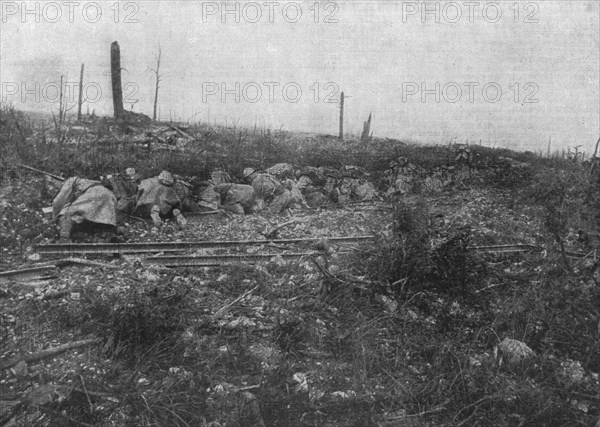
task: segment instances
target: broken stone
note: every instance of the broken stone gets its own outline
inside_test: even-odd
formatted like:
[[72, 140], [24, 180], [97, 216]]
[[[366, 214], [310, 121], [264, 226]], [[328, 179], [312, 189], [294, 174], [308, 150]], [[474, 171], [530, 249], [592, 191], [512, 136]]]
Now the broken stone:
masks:
[[520, 341], [508, 338], [506, 338], [499, 344], [498, 349], [503, 355], [507, 361], [511, 365], [518, 364], [525, 361], [530, 359], [535, 356], [534, 351], [524, 343]]
[[285, 163], [278, 163], [266, 169], [265, 172], [274, 176], [278, 179], [282, 180], [294, 177], [294, 169], [291, 164]]
[[308, 166], [301, 169], [298, 174], [299, 179], [300, 181], [304, 175], [310, 180], [313, 185], [318, 186], [324, 186], [327, 179], [324, 168], [321, 167], [319, 168]]
[[295, 373], [292, 378], [293, 380], [296, 384], [295, 388], [295, 392], [299, 393], [308, 392], [308, 378], [306, 374], [304, 373]]
[[35, 388], [28, 393], [25, 400], [28, 404], [35, 405], [39, 406], [54, 402], [59, 398], [59, 392], [60, 387], [50, 384], [46, 384]]

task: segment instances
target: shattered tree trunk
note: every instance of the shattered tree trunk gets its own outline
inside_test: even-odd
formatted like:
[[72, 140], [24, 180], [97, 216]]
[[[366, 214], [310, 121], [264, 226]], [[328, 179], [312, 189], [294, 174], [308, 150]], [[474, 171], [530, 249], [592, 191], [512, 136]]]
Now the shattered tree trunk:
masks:
[[111, 78], [113, 99], [114, 115], [115, 119], [117, 122], [121, 121], [124, 117], [123, 97], [121, 81], [120, 49], [118, 42], [114, 41], [111, 45]]
[[371, 128], [372, 113], [370, 113], [367, 121], [363, 122], [363, 130], [361, 136], [361, 142], [364, 143], [369, 142], [372, 136], [370, 128]]
[[339, 128], [339, 139], [343, 141], [343, 126], [344, 106], [344, 101], [345, 95], [344, 97], [344, 92], [341, 93], [340, 102], [340, 109]]
[[82, 109], [83, 91], [83, 82], [84, 70], [84, 66], [83, 62], [81, 66], [80, 77], [79, 88], [78, 109], [78, 122], [81, 122]]
[[162, 51], [159, 44], [159, 51], [157, 57], [157, 63], [155, 72], [156, 76], [155, 95], [154, 99], [153, 114], [153, 121], [156, 121], [157, 117], [157, 103], [159, 87], [160, 79], [160, 73], [159, 75], [160, 70]]

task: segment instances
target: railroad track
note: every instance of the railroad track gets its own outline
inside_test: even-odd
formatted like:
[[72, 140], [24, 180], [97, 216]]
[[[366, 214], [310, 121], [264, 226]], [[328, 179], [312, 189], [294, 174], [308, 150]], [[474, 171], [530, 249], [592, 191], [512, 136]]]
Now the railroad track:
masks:
[[[0, 272], [0, 282], [37, 280], [55, 277], [58, 268], [73, 264], [114, 268], [118, 266], [90, 261], [73, 257], [73, 255], [132, 254], [142, 254], [149, 255], [157, 253], [166, 254], [145, 257], [147, 262], [163, 265], [167, 267], [204, 267], [219, 266], [243, 262], [250, 263], [270, 260], [277, 256], [286, 259], [300, 259], [321, 255], [320, 251], [266, 253], [262, 252], [226, 254], [186, 254], [181, 252], [202, 249], [223, 249], [262, 245], [274, 247], [281, 250], [290, 249], [290, 245], [325, 242], [341, 245], [349, 243], [355, 243], [374, 240], [375, 235], [348, 237], [274, 239], [266, 240], [212, 241], [167, 242], [125, 243], [120, 244], [100, 243], [68, 244], [53, 244], [37, 245], [36, 250], [39, 254], [56, 255], [67, 255], [71, 257], [22, 269]], [[503, 254], [541, 252], [545, 249], [536, 245], [519, 244], [511, 245], [474, 246], [467, 249], [473, 252]], [[568, 251], [564, 253], [569, 257], [579, 259], [590, 258], [596, 260], [598, 256], [597, 249], [587, 253], [574, 252]]]
[[51, 255], [81, 255], [86, 254], [91, 255], [114, 254], [142, 254], [168, 252], [181, 252], [200, 249], [224, 249], [233, 247], [254, 246], [266, 244], [273, 245], [288, 245], [308, 243], [316, 243], [322, 241], [339, 244], [348, 243], [355, 243], [373, 240], [374, 236], [368, 235], [366, 236], [344, 237], [316, 238], [301, 238], [281, 239], [263, 240], [211, 241], [167, 242], [121, 243], [82, 243], [40, 244], [35, 246], [35, 250], [38, 254]]

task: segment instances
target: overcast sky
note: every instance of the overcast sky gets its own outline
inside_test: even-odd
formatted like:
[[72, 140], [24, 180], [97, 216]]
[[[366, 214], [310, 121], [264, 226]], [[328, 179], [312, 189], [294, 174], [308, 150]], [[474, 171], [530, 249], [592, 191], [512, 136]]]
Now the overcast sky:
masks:
[[2, 100], [24, 109], [57, 110], [55, 83], [62, 73], [69, 84], [78, 82], [81, 62], [85, 63], [87, 105], [98, 114], [112, 114], [110, 86], [110, 44], [117, 40], [120, 45], [126, 108], [152, 116], [154, 77], [147, 67], [154, 67], [159, 44], [162, 48], [161, 82], [159, 101], [161, 118], [260, 126], [337, 134], [340, 91], [346, 92], [345, 125], [347, 132], [360, 133], [362, 123], [372, 110], [374, 135], [432, 143], [466, 142], [533, 150], [545, 150], [551, 136], [554, 148], [582, 145], [589, 153], [600, 135], [600, 2], [571, 0], [448, 2], [377, 1], [311, 2], [226, 2], [175, 1], [25, 2], [2, 1], [0, 45]]

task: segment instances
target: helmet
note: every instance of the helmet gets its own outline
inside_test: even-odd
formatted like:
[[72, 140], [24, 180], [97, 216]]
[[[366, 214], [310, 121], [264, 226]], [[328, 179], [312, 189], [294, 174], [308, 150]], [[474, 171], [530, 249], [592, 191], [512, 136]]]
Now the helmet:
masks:
[[174, 178], [170, 172], [164, 170], [158, 175], [158, 179], [161, 184], [168, 186], [172, 186], [175, 182]]
[[254, 177], [251, 176], [255, 173], [256, 173], [256, 170], [250, 167], [243, 169], [243, 178], [244, 180], [248, 179], [251, 181], [252, 181]]

